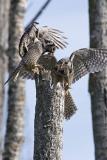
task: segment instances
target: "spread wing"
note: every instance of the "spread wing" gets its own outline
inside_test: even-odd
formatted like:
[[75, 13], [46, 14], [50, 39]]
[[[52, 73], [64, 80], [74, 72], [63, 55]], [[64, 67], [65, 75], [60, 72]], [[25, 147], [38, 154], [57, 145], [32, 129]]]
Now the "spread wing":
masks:
[[44, 26], [40, 28], [39, 29], [39, 34], [40, 38], [42, 38], [49, 41], [53, 42], [56, 47], [56, 48], [60, 49], [59, 48], [63, 49], [66, 48], [66, 47], [68, 43], [66, 41], [67, 38], [63, 35], [63, 32], [57, 29], [52, 28], [50, 27]]
[[84, 48], [79, 50], [78, 50], [74, 52], [73, 51], [74, 57], [73, 62], [74, 74], [73, 83], [88, 73], [92, 73], [102, 71], [105, 67], [107, 64], [107, 49], [96, 49], [92, 48], [88, 49]]

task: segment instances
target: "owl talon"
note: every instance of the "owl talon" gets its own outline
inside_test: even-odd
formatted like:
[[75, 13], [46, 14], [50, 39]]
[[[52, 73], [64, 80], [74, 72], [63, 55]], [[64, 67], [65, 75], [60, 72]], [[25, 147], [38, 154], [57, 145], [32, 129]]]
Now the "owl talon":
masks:
[[38, 74], [39, 76], [39, 70], [36, 66], [36, 68], [32, 69], [32, 71], [34, 74]]
[[44, 68], [42, 65], [39, 65], [37, 66], [40, 74], [43, 72], [44, 72], [45, 69]]

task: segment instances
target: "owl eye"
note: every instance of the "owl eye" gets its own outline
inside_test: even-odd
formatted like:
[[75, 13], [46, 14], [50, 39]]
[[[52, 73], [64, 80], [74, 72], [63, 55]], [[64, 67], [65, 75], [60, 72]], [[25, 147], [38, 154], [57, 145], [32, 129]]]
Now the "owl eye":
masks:
[[68, 64], [68, 62], [65, 62], [65, 64]]
[[45, 38], [45, 43], [50, 43], [50, 41], [46, 39]]
[[58, 71], [62, 74], [64, 74], [64, 69]]

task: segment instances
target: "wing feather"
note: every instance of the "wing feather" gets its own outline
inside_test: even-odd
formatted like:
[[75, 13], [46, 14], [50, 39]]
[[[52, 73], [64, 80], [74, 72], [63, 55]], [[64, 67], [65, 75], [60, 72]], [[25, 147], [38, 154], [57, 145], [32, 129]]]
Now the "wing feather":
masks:
[[73, 60], [74, 74], [73, 83], [78, 80], [82, 77], [88, 73], [92, 73], [102, 71], [105, 67], [107, 64], [107, 49], [96, 49], [92, 48], [88, 49], [87, 48], [83, 48], [83, 49], [78, 50], [75, 52], [72, 53], [75, 55]]
[[59, 49], [59, 48], [64, 49], [67, 45], [68, 44], [66, 40], [68, 38], [64, 36], [62, 31], [52, 28], [45, 26], [44, 26], [40, 28], [39, 31], [40, 36], [42, 36], [42, 38], [47, 39], [53, 42], [55, 46]]

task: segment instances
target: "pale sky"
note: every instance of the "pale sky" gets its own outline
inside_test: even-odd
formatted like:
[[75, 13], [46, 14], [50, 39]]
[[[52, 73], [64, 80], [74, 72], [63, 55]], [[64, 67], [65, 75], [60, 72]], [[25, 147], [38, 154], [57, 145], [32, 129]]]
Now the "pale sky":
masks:
[[[73, 97], [78, 109], [76, 113], [69, 121], [65, 121], [64, 123], [64, 127], [63, 146], [64, 146], [63, 153], [63, 160], [94, 160], [94, 152], [93, 137], [91, 120], [91, 116], [90, 97], [88, 91], [88, 76], [86, 76], [80, 80], [75, 84], [72, 87], [72, 93]], [[81, 48], [89, 47], [89, 35], [88, 12], [88, 1], [86, 0], [52, 0], [52, 1], [48, 7], [38, 21], [41, 25], [46, 25], [54, 27], [59, 29], [63, 31], [68, 38], [69, 45], [67, 49], [63, 50], [65, 51], [59, 50], [56, 54], [57, 58], [66, 57], [70, 55], [72, 51], [74, 51]], [[36, 99], [34, 81], [27, 81], [26, 84], [26, 100], [25, 129], [25, 142], [22, 156], [21, 160], [32, 160], [33, 148], [33, 125], [34, 111]], [[45, 0], [29, 0], [28, 4], [28, 8], [25, 19], [25, 25], [29, 22], [38, 10]]]

